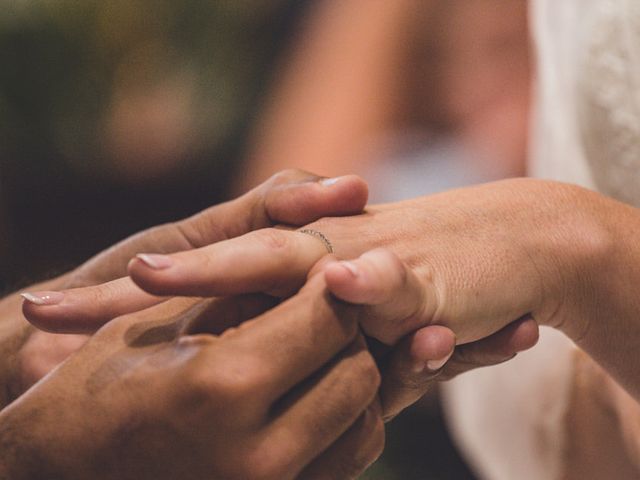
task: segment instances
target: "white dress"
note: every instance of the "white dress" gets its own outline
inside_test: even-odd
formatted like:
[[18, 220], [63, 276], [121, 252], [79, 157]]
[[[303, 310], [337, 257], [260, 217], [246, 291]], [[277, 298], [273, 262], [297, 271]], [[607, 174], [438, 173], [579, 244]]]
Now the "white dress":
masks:
[[[533, 176], [575, 183], [592, 188], [636, 206], [640, 206], [640, 0], [532, 0], [531, 15], [538, 56], [537, 92], [530, 172]], [[453, 435], [480, 478], [494, 480], [556, 480], [563, 476], [564, 420], [570, 392], [574, 345], [559, 333], [549, 329], [543, 329], [540, 343], [532, 350], [501, 366], [482, 369], [464, 375], [446, 385], [444, 396]]]

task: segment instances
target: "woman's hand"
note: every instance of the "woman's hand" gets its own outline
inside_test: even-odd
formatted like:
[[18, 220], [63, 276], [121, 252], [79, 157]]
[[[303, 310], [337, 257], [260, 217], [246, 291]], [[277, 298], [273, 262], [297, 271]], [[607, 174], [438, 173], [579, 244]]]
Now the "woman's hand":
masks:
[[[339, 218], [324, 218], [303, 228], [321, 233], [330, 241], [338, 258], [352, 259], [371, 249], [384, 246], [408, 265], [422, 287], [423, 314], [389, 332], [379, 325], [364, 324], [364, 332], [390, 345], [410, 332], [427, 325], [440, 325], [452, 328], [460, 345], [484, 338], [530, 314], [540, 323], [560, 327], [576, 339], [584, 332], [594, 306], [590, 282], [596, 267], [605, 263], [611, 239], [589, 209], [594, 209], [591, 192], [564, 184], [525, 179], [505, 181], [392, 204], [369, 207], [365, 214]], [[131, 280], [152, 295], [184, 295], [211, 296], [250, 292], [263, 292], [278, 296], [288, 296], [303, 284], [310, 269], [327, 252], [325, 244], [316, 236], [283, 229], [261, 229], [231, 240], [172, 255], [138, 255], [129, 265]], [[66, 291], [57, 305], [24, 304], [28, 318], [42, 328], [91, 329], [128, 310], [146, 306], [145, 297], [125, 279], [92, 290]]]

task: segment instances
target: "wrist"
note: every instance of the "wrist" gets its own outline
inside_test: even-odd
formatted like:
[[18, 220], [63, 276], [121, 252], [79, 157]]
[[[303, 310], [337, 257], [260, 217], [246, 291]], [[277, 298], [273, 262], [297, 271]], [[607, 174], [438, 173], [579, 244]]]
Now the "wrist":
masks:
[[602, 195], [579, 186], [549, 181], [539, 181], [543, 189], [536, 194], [544, 197], [548, 208], [543, 209], [536, 223], [540, 234], [534, 236], [534, 243], [530, 246], [530, 257], [544, 259], [537, 265], [541, 275], [543, 301], [537, 318], [541, 324], [557, 328], [578, 344], [584, 338], [602, 305], [601, 279], [610, 268], [611, 259], [616, 245], [615, 236], [607, 221], [607, 212], [603, 205], [606, 200]]

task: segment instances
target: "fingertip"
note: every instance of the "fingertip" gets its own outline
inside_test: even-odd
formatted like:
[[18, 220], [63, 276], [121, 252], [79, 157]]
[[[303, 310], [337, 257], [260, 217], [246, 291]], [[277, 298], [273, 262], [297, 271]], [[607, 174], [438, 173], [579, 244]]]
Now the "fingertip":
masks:
[[22, 312], [25, 319], [31, 324], [40, 330], [52, 333], [86, 333], [92, 331], [88, 326], [77, 321], [74, 314], [69, 315], [66, 309], [62, 306], [58, 305], [54, 306], [38, 305], [25, 300], [22, 305]]
[[22, 312], [25, 319], [30, 323], [39, 329], [44, 330], [47, 324], [41, 326], [41, 322], [45, 319], [41, 318], [40, 311], [42, 308], [26, 299], [23, 299], [22, 306]]
[[170, 267], [175, 265], [174, 258], [169, 262], [161, 259], [160, 265], [165, 265], [167, 266], [158, 267], [152, 255], [146, 254], [139, 254], [130, 260], [127, 269], [129, 275], [134, 284], [146, 292], [155, 295], [165, 295], [170, 287], [171, 274], [169, 275]]
[[453, 331], [448, 328], [441, 326], [435, 325], [422, 328], [412, 334], [410, 342], [410, 347], [409, 351], [414, 362], [422, 362], [427, 365], [427, 362], [438, 361], [449, 358], [452, 354], [456, 345], [456, 337]]
[[323, 273], [330, 264], [335, 263], [339, 261], [338, 257], [334, 254], [327, 254], [321, 258], [318, 262], [316, 262], [307, 275], [307, 279], [311, 278], [318, 274]]
[[536, 321], [531, 317], [526, 317], [515, 324], [511, 333], [510, 343], [512, 348], [515, 352], [521, 352], [529, 349], [535, 346], [539, 339], [539, 327]]
[[326, 283], [330, 292], [338, 298], [349, 303], [360, 304], [366, 304], [369, 300], [369, 293], [363, 280], [363, 273], [359, 267], [353, 262], [347, 261], [337, 261], [327, 264], [324, 270]]
[[[369, 192], [368, 185], [362, 178], [357, 175], [345, 175], [345, 176], [329, 179], [324, 179], [321, 183], [327, 190], [328, 195], [335, 203], [338, 209], [342, 209], [342, 214], [357, 213], [362, 211], [367, 204]], [[336, 210], [337, 215], [341, 210]]]

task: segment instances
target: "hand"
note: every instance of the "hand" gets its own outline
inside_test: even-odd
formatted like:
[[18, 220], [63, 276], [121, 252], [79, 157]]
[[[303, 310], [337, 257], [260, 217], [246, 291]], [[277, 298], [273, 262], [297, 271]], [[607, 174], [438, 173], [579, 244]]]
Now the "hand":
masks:
[[[337, 298], [353, 304], [362, 305], [361, 323], [377, 334], [377, 338], [385, 338], [396, 344], [394, 349], [377, 346], [377, 361], [382, 374], [382, 383], [380, 392], [383, 420], [388, 421], [421, 398], [434, 383], [451, 379], [458, 375], [477, 368], [499, 364], [514, 358], [516, 354], [533, 347], [538, 341], [538, 325], [532, 317], [528, 316], [513, 322], [499, 331], [481, 340], [457, 346], [455, 335], [449, 328], [433, 325], [412, 331], [413, 326], [428, 323], [428, 310], [425, 301], [425, 287], [415, 273], [387, 249], [378, 249], [366, 253], [357, 259], [345, 264], [334, 259], [325, 259], [315, 269], [324, 271], [328, 288]], [[410, 331], [400, 339], [397, 332]]]
[[[315, 276], [297, 296], [267, 312], [259, 314], [274, 303], [269, 297], [256, 295], [212, 300], [173, 299], [139, 313], [116, 319], [91, 338], [85, 346], [48, 377], [0, 413], [0, 444], [3, 452], [0, 474], [17, 480], [37, 478], [94, 479], [275, 479], [353, 478], [379, 455], [383, 441], [382, 424], [374, 403], [380, 375], [358, 331], [358, 309], [335, 300], [326, 293], [322, 276]], [[245, 322], [237, 328], [229, 327], [219, 336], [201, 332], [207, 324], [217, 324], [220, 318], [230, 325]]]
[[[331, 241], [338, 257], [350, 259], [383, 245], [409, 266], [423, 286], [424, 323], [406, 323], [396, 332], [378, 331], [374, 325], [363, 325], [366, 333], [388, 344], [425, 325], [443, 325], [455, 332], [458, 344], [464, 344], [490, 336], [518, 319], [531, 315], [538, 323], [563, 328], [575, 338], [585, 329], [583, 313], [594, 307], [588, 283], [593, 278], [586, 268], [602, 260], [608, 243], [597, 224], [583, 214], [576, 204], [584, 201], [584, 189], [552, 182], [527, 179], [504, 181], [399, 203], [370, 207], [365, 214], [340, 218], [325, 218], [303, 227], [321, 232]], [[187, 252], [156, 258], [154, 265], [135, 258], [129, 266], [129, 273], [135, 283], [154, 295], [223, 295], [241, 292], [267, 292], [279, 295], [291, 294], [303, 283], [307, 272], [327, 251], [317, 237], [283, 229], [262, 229], [234, 239]], [[59, 321], [64, 311], [29, 306], [28, 315], [35, 321], [48, 318], [51, 325]], [[126, 295], [134, 306], [137, 293], [131, 289]], [[91, 310], [86, 301], [79, 310]], [[74, 317], [69, 308], [63, 314]]]
[[[404, 337], [393, 350], [385, 350], [378, 360], [384, 373], [381, 394], [383, 419], [388, 420], [422, 397], [435, 380], [445, 380], [472, 369], [501, 363], [514, 357], [517, 353], [532, 347], [538, 339], [538, 327], [535, 321], [529, 317], [518, 320], [485, 339], [456, 348], [455, 334], [449, 329], [441, 326], [427, 326], [413, 332], [415, 325], [423, 325], [427, 321], [424, 300], [425, 296], [424, 287], [414, 273], [388, 251], [378, 250], [364, 254], [360, 259], [348, 264], [349, 268], [331, 256], [326, 256], [314, 266], [308, 276], [324, 272], [329, 288], [339, 298], [352, 303], [363, 305], [363, 313], [360, 317], [360, 323], [367, 326], [381, 338], [390, 332], [405, 332], [397, 338]], [[69, 304], [77, 306], [85, 304], [94, 296], [85, 290], [78, 289], [64, 293], [75, 300]], [[284, 273], [279, 273], [278, 286], [293, 285], [299, 281], [300, 272], [295, 269], [289, 269]], [[216, 325], [192, 326], [192, 331], [196, 332], [203, 328], [207, 331], [222, 332], [233, 325], [216, 320]], [[239, 280], [238, 289], [248, 285], [259, 286], [262, 279], [258, 273], [257, 277], [247, 277]], [[110, 298], [108, 288], [106, 295], [99, 295], [109, 304], [118, 302], [117, 298]], [[231, 293], [229, 283], [221, 283], [219, 292]], [[211, 285], [201, 285], [211, 291]], [[98, 291], [105, 286], [97, 286], [94, 290]], [[354, 268], [360, 273], [353, 276]], [[93, 308], [98, 308], [103, 304], [96, 304]]]
[[[463, 235], [460, 214], [457, 210], [446, 214], [443, 205], [454, 204], [452, 200], [436, 197], [409, 202], [371, 209], [366, 215], [339, 219], [324, 219], [310, 227], [326, 233], [338, 251], [346, 251], [347, 255], [376, 243], [383, 244], [409, 258], [415, 266], [405, 276], [399, 261], [387, 258], [386, 265], [369, 266], [378, 269], [378, 278], [396, 282], [409, 281], [411, 288], [398, 296], [395, 306], [389, 308], [387, 315], [372, 315], [363, 319], [363, 328], [367, 334], [391, 346], [404, 339], [387, 360], [385, 383], [382, 394], [385, 418], [391, 417], [421, 396], [434, 378], [445, 379], [472, 368], [499, 363], [534, 345], [537, 339], [537, 324], [526, 312], [498, 319], [478, 314], [477, 318], [487, 318], [488, 326], [476, 320], [475, 311], [470, 311], [460, 318], [450, 317], [461, 331], [456, 335], [449, 329], [438, 326], [437, 301], [442, 297], [434, 295], [433, 283], [416, 258], [427, 257], [420, 249], [448, 253], [447, 257], [435, 256], [443, 266], [443, 280], [451, 277], [451, 270], [463, 260], [473, 265], [492, 256], [466, 256], [459, 257], [448, 247], [461, 236], [468, 239], [469, 233]], [[251, 233], [241, 238], [160, 259], [166, 264], [163, 268], [156, 268], [136, 258], [130, 265], [131, 277], [146, 289], [158, 294], [223, 295], [249, 291], [263, 291], [283, 295], [299, 287], [313, 262], [327, 253], [324, 246], [317, 238], [295, 232], [268, 229]], [[333, 266], [334, 277], [329, 270], [327, 280], [332, 291], [342, 298], [355, 303], [372, 302], [385, 291], [394, 291], [387, 282], [360, 285], [352, 280], [354, 292], [345, 291]], [[64, 292], [70, 299], [67, 305], [77, 305], [76, 316], [86, 309], [107, 310], [118, 301], [106, 289], [103, 304], [92, 302], [93, 296], [84, 291]], [[73, 309], [28, 306], [30, 316], [43, 319], [74, 315]], [[453, 300], [451, 307], [459, 307], [457, 297], [463, 299], [468, 292], [463, 274], [459, 273], [446, 287], [452, 293], [445, 298]], [[411, 220], [412, 215], [424, 214], [419, 207], [428, 212], [441, 212], [444, 218], [437, 225], [442, 232], [429, 225]], [[455, 344], [470, 343], [463, 335], [471, 329], [464, 322], [482, 330], [483, 340], [460, 347], [453, 353]], [[522, 270], [525, 275], [531, 270], [530, 259], [525, 251], [520, 253], [526, 264]], [[498, 250], [513, 248], [504, 241], [489, 244]], [[347, 278], [355, 263], [340, 264]], [[402, 314], [408, 306], [416, 305], [419, 310], [411, 315]], [[431, 233], [421, 241], [422, 230], [431, 228]], [[479, 195], [467, 193], [463, 197], [478, 200]], [[129, 305], [135, 305], [136, 291], [126, 294], [134, 300]], [[390, 316], [399, 314], [402, 321], [390, 321]], [[340, 247], [334, 240], [334, 235], [347, 245]], [[407, 233], [391, 241], [403, 228]], [[398, 225], [399, 217], [411, 226]], [[442, 369], [444, 362], [453, 354], [453, 359]], [[464, 222], [467, 229], [473, 230], [474, 224]], [[347, 240], [350, 228], [357, 233]], [[447, 227], [443, 222], [446, 218], [453, 224]], [[479, 276], [478, 267], [469, 271]], [[467, 249], [479, 248], [472, 243]]]
[[[363, 181], [354, 176], [341, 177], [338, 181], [326, 182], [320, 177], [297, 171], [285, 171], [275, 176], [252, 191], [233, 201], [213, 207], [185, 220], [153, 228], [129, 238], [100, 254], [69, 274], [42, 285], [28, 288], [36, 295], [29, 297], [40, 303], [51, 303], [56, 297], [52, 292], [39, 290], [54, 290], [92, 285], [108, 282], [107, 289], [115, 296], [121, 289], [134, 291], [138, 302], [135, 309], [128, 308], [126, 298], [121, 298], [115, 307], [124, 313], [155, 304], [162, 299], [143, 293], [127, 279], [115, 280], [126, 275], [127, 264], [131, 257], [141, 252], [159, 252], [168, 253], [196, 248], [243, 234], [251, 230], [264, 228], [276, 224], [300, 225], [327, 215], [344, 215], [359, 213], [366, 203], [367, 189]], [[16, 362], [16, 372], [11, 374], [15, 387], [7, 403], [51, 370], [86, 341], [86, 336], [57, 335], [31, 330], [26, 333], [26, 325], [20, 312], [21, 304], [15, 296], [10, 296], [0, 306], [0, 316], [2, 323], [14, 322], [15, 335], [23, 338]], [[103, 290], [89, 290], [88, 304], [94, 305], [108, 300]], [[82, 326], [95, 322], [92, 311], [88, 310], [81, 315]], [[94, 329], [86, 327], [70, 329], [83, 334]], [[17, 354], [9, 352], [3, 358], [14, 358]], [[73, 301], [62, 308], [73, 309]], [[72, 314], [64, 322], [75, 321]]]

